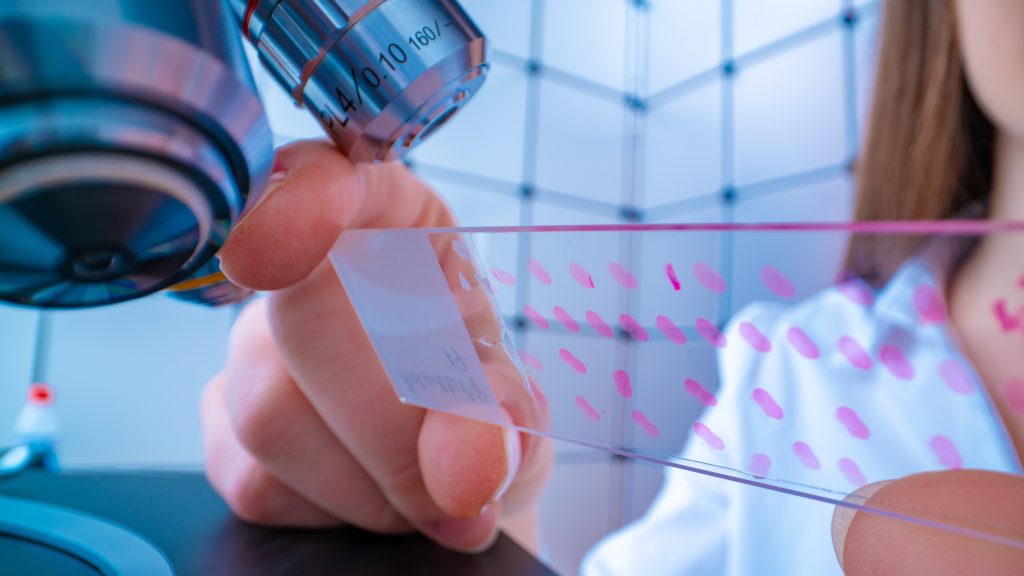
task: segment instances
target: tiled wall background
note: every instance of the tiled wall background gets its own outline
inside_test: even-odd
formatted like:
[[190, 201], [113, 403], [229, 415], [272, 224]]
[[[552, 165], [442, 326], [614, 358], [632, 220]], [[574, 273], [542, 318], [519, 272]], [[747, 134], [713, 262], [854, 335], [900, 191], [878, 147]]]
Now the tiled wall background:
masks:
[[[839, 220], [849, 216], [852, 190], [849, 168], [857, 150], [869, 87], [879, 0], [463, 0], [465, 6], [493, 41], [491, 77], [471, 107], [413, 155], [412, 165], [444, 195], [464, 224], [514, 225], [637, 222]], [[44, 380], [56, 386], [64, 434], [62, 454], [66, 466], [198, 467], [201, 455], [196, 403], [203, 384], [221, 365], [233, 310], [209, 311], [157, 297], [108, 309], [48, 314], [0, 306], [0, 432], [14, 417], [29, 381]], [[545, 544], [550, 561], [563, 573], [573, 573], [581, 555], [603, 534], [641, 515], [660, 486], [660, 469], [565, 445], [559, 447], [559, 463], [544, 501]], [[265, 77], [258, 77], [280, 142], [319, 135], [319, 129]]]

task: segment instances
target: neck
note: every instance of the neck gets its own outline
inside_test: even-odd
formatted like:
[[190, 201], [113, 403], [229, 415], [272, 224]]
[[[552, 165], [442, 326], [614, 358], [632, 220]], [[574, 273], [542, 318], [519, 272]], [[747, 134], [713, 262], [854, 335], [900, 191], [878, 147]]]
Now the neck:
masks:
[[997, 137], [995, 156], [994, 177], [991, 191], [990, 218], [1000, 220], [1024, 220], [1024, 142], [1000, 132]]

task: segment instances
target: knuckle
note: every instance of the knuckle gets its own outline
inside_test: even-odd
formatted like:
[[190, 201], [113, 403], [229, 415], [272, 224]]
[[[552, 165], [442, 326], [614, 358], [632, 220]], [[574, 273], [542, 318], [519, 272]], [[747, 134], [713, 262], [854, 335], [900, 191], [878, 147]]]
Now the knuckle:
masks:
[[224, 480], [221, 488], [222, 496], [230, 508], [239, 518], [253, 524], [272, 525], [275, 521], [277, 515], [272, 503], [274, 486], [271, 478], [268, 473], [255, 463], [251, 463], [241, 467]]
[[258, 395], [244, 402], [236, 412], [233, 422], [234, 431], [239, 441], [251, 455], [258, 459], [270, 459], [277, 453], [285, 435], [280, 429], [281, 419], [275, 407]]

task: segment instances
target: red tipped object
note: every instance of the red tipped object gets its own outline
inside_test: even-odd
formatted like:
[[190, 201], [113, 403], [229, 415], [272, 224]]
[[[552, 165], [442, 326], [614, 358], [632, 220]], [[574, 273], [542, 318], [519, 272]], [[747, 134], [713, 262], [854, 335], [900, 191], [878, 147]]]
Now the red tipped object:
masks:
[[33, 404], [40, 405], [48, 405], [52, 403], [54, 395], [50, 386], [44, 383], [35, 383], [30, 386], [28, 392], [28, 401]]

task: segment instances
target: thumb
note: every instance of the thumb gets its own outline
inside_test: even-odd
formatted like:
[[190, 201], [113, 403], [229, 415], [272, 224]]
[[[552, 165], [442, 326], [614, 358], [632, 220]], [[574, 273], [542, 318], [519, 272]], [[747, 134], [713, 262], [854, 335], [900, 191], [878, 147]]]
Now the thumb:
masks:
[[[870, 508], [923, 520], [920, 524], [842, 506], [837, 508], [833, 518], [833, 539], [839, 561], [847, 575], [904, 574], [955, 575], [968, 574], [1024, 574], [1024, 477], [980, 470], [957, 470], [919, 474], [896, 480], [868, 485], [846, 499]], [[994, 537], [985, 539], [927, 525], [928, 521]]]

